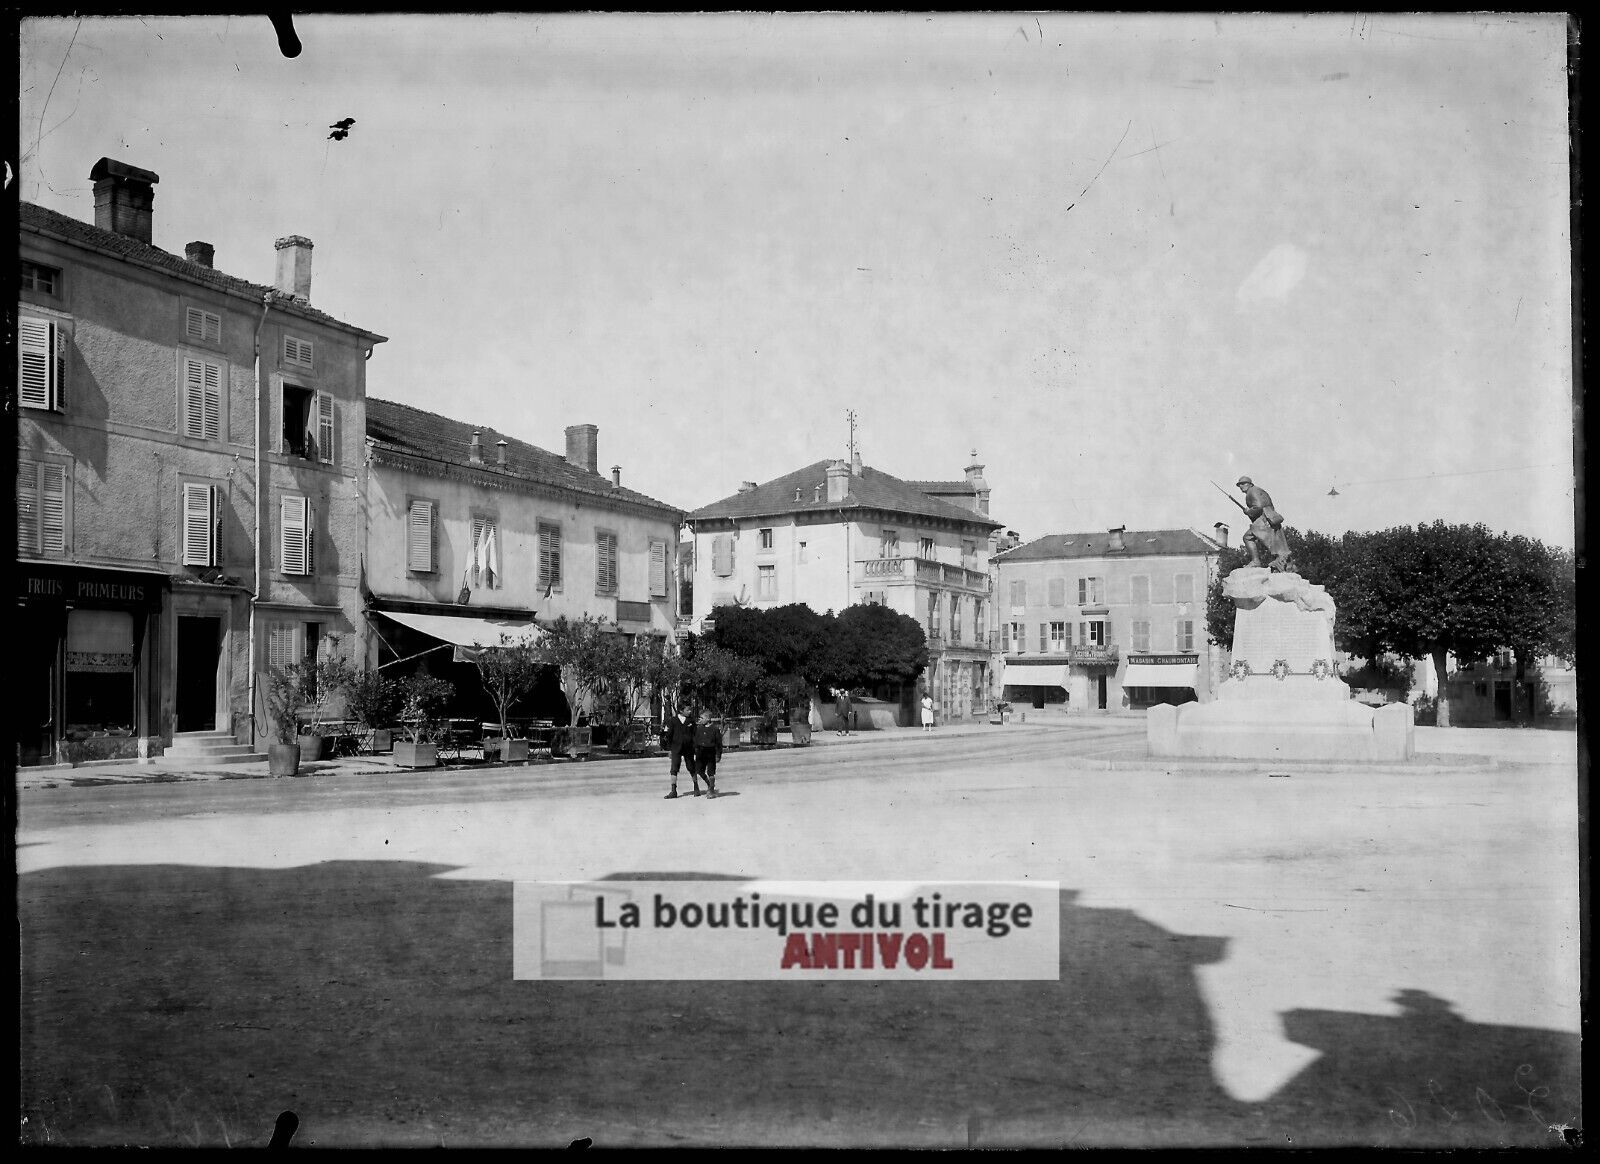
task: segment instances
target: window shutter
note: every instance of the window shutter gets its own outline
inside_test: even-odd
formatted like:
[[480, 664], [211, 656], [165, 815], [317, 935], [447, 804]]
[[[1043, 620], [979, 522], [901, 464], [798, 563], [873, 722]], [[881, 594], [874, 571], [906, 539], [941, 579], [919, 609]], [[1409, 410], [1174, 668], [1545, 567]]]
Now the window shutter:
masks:
[[18, 550], [28, 553], [37, 553], [40, 545], [39, 538], [40, 525], [39, 516], [39, 466], [37, 462], [19, 457], [17, 485], [18, 519]]
[[597, 591], [601, 593], [612, 593], [616, 591], [618, 583], [617, 574], [617, 542], [615, 534], [597, 533], [596, 539], [597, 559], [597, 572], [596, 581]]
[[322, 463], [332, 464], [335, 458], [334, 421], [334, 399], [328, 394], [319, 392], [316, 397], [317, 448], [318, 458]]
[[650, 593], [652, 597], [665, 597], [668, 591], [666, 561], [666, 544], [662, 542], [650, 542]]
[[1150, 603], [1150, 579], [1146, 576], [1136, 576], [1131, 579], [1131, 602], [1136, 605], [1144, 605]]
[[309, 503], [306, 497], [286, 496], [281, 499], [280, 510], [280, 564], [283, 574], [307, 575], [310, 571], [308, 548]]
[[187, 338], [199, 340], [205, 342], [220, 342], [220, 315], [191, 307], [186, 309], [185, 333]]
[[1050, 606], [1061, 606], [1065, 604], [1065, 579], [1060, 577], [1048, 579], [1048, 600]]
[[1078, 605], [1083, 606], [1088, 604], [1088, 579], [1084, 578], [1078, 578]]
[[482, 568], [483, 564], [480, 560], [483, 538], [485, 519], [479, 516], [472, 516], [470, 521], [471, 556], [470, 563], [471, 584], [475, 588], [481, 585]]
[[283, 357], [285, 362], [297, 364], [309, 368], [313, 366], [313, 350], [311, 342], [298, 339], [292, 336], [284, 336]]
[[213, 486], [186, 482], [183, 486], [183, 565], [209, 566], [214, 564], [215, 502]]
[[724, 534], [715, 536], [713, 543], [713, 559], [714, 571], [717, 576], [724, 577], [731, 576], [733, 569], [732, 539], [729, 535]]
[[1174, 602], [1188, 602], [1193, 601], [1193, 576], [1189, 574], [1177, 574], [1174, 579], [1174, 587], [1175, 591]]
[[561, 585], [561, 536], [560, 529], [554, 526], [540, 525], [539, 530], [539, 579], [541, 584], [547, 588], [552, 588]]
[[216, 365], [195, 359], [185, 359], [185, 431], [188, 436], [200, 439], [216, 439], [220, 432], [220, 409], [221, 369]]
[[65, 549], [66, 515], [66, 471], [63, 465], [47, 462], [40, 465], [41, 493], [41, 548], [44, 553], [62, 553]]
[[407, 556], [409, 569], [418, 572], [430, 572], [434, 569], [432, 549], [433, 533], [433, 502], [424, 500], [417, 500], [410, 503], [408, 519], [408, 541]]
[[307, 575], [314, 574], [316, 566], [314, 558], [315, 540], [315, 512], [308, 497], [304, 501], [305, 524], [304, 537], [305, 571]]
[[18, 381], [20, 402], [23, 406], [37, 408], [50, 408], [52, 404], [52, 372], [55, 365], [51, 357], [56, 351], [56, 330], [53, 324], [45, 320], [23, 317], [18, 322], [19, 346], [19, 362]]
[[1042, 654], [1048, 650], [1048, 624], [1041, 622], [1039, 625], [1039, 649]]
[[294, 662], [295, 628], [293, 624], [280, 622], [271, 624], [268, 636], [267, 662], [269, 667], [289, 666]]

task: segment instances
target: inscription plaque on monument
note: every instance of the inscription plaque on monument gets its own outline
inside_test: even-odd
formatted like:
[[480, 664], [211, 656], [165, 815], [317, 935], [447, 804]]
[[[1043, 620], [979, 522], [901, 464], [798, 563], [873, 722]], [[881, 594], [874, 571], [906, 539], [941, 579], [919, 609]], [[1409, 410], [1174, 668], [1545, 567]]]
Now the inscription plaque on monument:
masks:
[[1291, 603], [1268, 599], [1252, 610], [1241, 610], [1236, 620], [1233, 659], [1248, 661], [1254, 674], [1268, 672], [1278, 659], [1284, 660], [1293, 674], [1309, 673], [1313, 663], [1319, 659], [1331, 664], [1333, 657], [1331, 620], [1325, 611], [1302, 611]]

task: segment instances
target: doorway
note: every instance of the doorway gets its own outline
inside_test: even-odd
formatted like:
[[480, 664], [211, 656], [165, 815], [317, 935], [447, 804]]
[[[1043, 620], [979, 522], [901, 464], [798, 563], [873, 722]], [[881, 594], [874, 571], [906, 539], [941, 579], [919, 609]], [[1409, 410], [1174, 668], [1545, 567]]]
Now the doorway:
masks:
[[1108, 703], [1108, 676], [1101, 674], [1095, 678], [1097, 705], [1098, 710], [1106, 710]]
[[221, 619], [216, 617], [199, 617], [179, 616], [177, 622], [175, 697], [176, 732], [215, 730], [216, 726], [218, 671], [221, 655]]
[[1499, 721], [1509, 721], [1512, 717], [1512, 696], [1511, 685], [1509, 681], [1500, 680], [1495, 682], [1494, 695], [1494, 720]]

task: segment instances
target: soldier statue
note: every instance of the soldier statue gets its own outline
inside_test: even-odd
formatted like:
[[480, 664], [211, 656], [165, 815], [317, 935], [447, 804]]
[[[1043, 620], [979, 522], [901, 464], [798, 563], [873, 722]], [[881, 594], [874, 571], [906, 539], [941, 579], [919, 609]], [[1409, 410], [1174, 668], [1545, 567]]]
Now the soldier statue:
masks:
[[1283, 531], [1284, 519], [1274, 507], [1270, 495], [1247, 476], [1242, 476], [1235, 484], [1245, 494], [1245, 502], [1241, 507], [1252, 522], [1241, 540], [1251, 555], [1251, 566], [1266, 567], [1275, 572], [1292, 572], [1291, 550]]

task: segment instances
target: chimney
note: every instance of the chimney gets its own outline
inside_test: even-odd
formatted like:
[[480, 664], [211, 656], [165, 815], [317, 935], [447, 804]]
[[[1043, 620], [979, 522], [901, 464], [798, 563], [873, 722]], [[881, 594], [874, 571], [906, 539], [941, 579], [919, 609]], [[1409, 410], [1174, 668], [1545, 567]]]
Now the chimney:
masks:
[[89, 178], [94, 183], [95, 211], [95, 226], [150, 245], [152, 240], [153, 186], [160, 180], [155, 173], [103, 157], [93, 165]]
[[302, 236], [293, 235], [274, 241], [277, 252], [277, 269], [275, 285], [277, 290], [303, 302], [309, 302], [312, 266], [312, 242]]
[[1219, 522], [1214, 525], [1215, 540], [1224, 548], [1228, 547], [1229, 527], [1224, 523]]
[[976, 461], [978, 453], [975, 448], [972, 452], [973, 462], [966, 467], [965, 474], [967, 480], [975, 489], [975, 507], [978, 513], [987, 515], [989, 511], [990, 487], [982, 475], [984, 465]]
[[195, 241], [187, 244], [185, 250], [185, 257], [190, 262], [211, 269], [214, 265], [214, 245], [201, 241]]
[[1110, 552], [1124, 552], [1126, 548], [1124, 541], [1125, 526], [1120, 526], [1109, 529], [1110, 541], [1109, 548]]
[[863, 470], [863, 462], [858, 450], [853, 455], [853, 460], [851, 466], [851, 475], [855, 477], [861, 477]]
[[797, 487], [795, 490], [794, 502], [798, 503], [802, 500], [802, 493], [801, 489]]
[[819, 484], [814, 487], [814, 503], [820, 503], [823, 498], [824, 485]]
[[620, 488], [620, 483], [621, 465], [615, 465], [611, 467], [612, 481], [612, 488]]
[[757, 487], [757, 483], [753, 481], [742, 481], [738, 490], [739, 494], [749, 493], [755, 491]]
[[598, 427], [592, 424], [569, 425], [565, 430], [566, 438], [566, 459], [572, 465], [590, 473], [597, 473], [598, 455]]
[[469, 446], [469, 458], [472, 464], [482, 464], [482, 448], [480, 434], [478, 431], [474, 431]]
[[502, 439], [497, 442], [497, 465], [503, 468], [507, 466], [507, 456], [508, 442]]
[[831, 503], [844, 501], [849, 492], [851, 472], [849, 465], [843, 459], [830, 461], [826, 470], [827, 500]]

